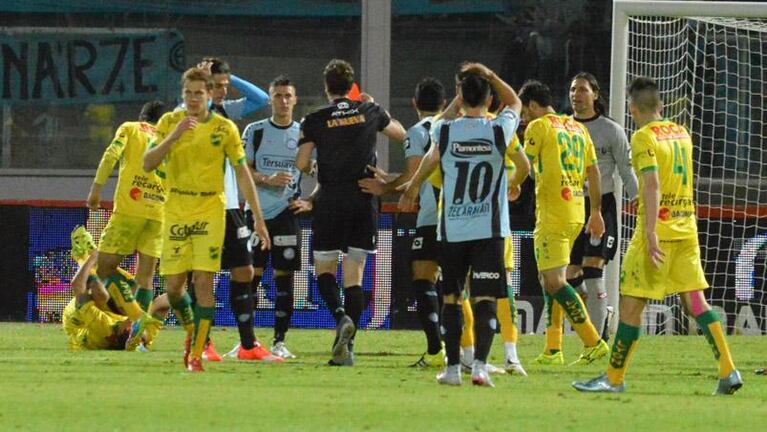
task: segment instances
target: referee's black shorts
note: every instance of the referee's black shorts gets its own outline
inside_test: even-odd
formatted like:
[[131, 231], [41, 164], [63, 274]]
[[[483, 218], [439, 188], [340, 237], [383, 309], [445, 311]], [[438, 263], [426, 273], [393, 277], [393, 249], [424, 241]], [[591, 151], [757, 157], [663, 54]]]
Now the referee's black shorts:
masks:
[[[616, 201], [613, 193], [602, 194], [601, 203], [601, 212], [605, 226], [605, 232], [599, 244], [595, 246], [591, 245], [590, 240], [590, 235], [585, 232], [586, 226], [576, 240], [573, 246], [570, 257], [570, 264], [573, 265], [581, 266], [585, 257], [601, 257], [607, 262], [611, 260], [615, 257], [618, 246], [618, 223], [617, 219], [618, 215]], [[585, 200], [586, 222], [590, 215], [590, 202], [587, 196]]]
[[335, 186], [322, 185], [314, 203], [312, 228], [313, 232], [313, 251], [318, 252], [326, 252], [337, 251], [346, 253], [350, 247], [374, 253], [377, 246], [377, 221], [378, 217], [377, 200], [371, 195], [360, 191], [355, 182], [353, 185]]

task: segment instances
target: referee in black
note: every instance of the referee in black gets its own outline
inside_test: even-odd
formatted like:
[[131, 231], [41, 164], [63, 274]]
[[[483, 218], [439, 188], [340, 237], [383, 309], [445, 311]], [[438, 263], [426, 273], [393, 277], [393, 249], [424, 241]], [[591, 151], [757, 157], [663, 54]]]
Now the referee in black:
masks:
[[[350, 347], [365, 305], [362, 287], [363, 273], [367, 255], [376, 252], [378, 208], [373, 195], [361, 191], [357, 180], [374, 176], [367, 166], [376, 166], [376, 137], [379, 132], [400, 144], [407, 134], [399, 122], [391, 118], [387, 111], [373, 101], [372, 97], [363, 93], [360, 101], [349, 100], [348, 95], [354, 82], [354, 70], [346, 60], [332, 59], [324, 69], [325, 91], [330, 104], [306, 116], [302, 123], [296, 167], [303, 172], [310, 172], [312, 151], [317, 150], [318, 187], [312, 195], [314, 204], [313, 231], [313, 254], [320, 293], [337, 323], [336, 334], [330, 365], [354, 365]], [[341, 304], [339, 288], [335, 277], [339, 253], [343, 255], [343, 284], [345, 291], [345, 302]]]

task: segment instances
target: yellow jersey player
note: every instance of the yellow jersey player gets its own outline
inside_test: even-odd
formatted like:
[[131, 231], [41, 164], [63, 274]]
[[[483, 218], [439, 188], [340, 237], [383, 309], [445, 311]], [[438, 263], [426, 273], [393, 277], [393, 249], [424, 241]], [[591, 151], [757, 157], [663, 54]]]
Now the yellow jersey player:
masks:
[[[119, 161], [119, 175], [114, 197], [113, 213], [100, 238], [97, 271], [118, 307], [133, 321], [138, 323], [136, 336], [129, 339], [127, 349], [132, 350], [138, 345], [138, 337], [147, 325], [157, 327], [160, 323], [147, 318], [146, 312], [152, 300], [154, 271], [161, 251], [161, 230], [164, 195], [161, 172], [155, 171], [147, 173], [142, 170], [143, 155], [155, 134], [155, 123], [165, 111], [165, 104], [159, 101], [151, 101], [143, 106], [137, 122], [125, 122], [118, 129], [113, 140], [104, 152], [87, 199], [88, 207], [96, 211], [100, 206], [102, 188]], [[134, 292], [117, 268], [125, 256], [138, 252], [136, 275], [137, 288]]]
[[[588, 175], [591, 212], [587, 227], [592, 239], [599, 239], [604, 231], [604, 223], [600, 213], [600, 175], [592, 142], [585, 126], [575, 121], [569, 116], [556, 114], [552, 106], [552, 97], [548, 86], [536, 81], [527, 81], [520, 90], [520, 97], [523, 103], [522, 117], [529, 122], [525, 132], [525, 150], [535, 171], [536, 187], [536, 223], [534, 231], [534, 251], [540, 275], [543, 281], [545, 296], [550, 296], [549, 304], [559, 304], [584, 344], [584, 350], [575, 364], [588, 364], [606, 355], [609, 348], [593, 325], [582, 301], [572, 286], [567, 283], [565, 273], [572, 247], [583, 227], [584, 219], [584, 183]], [[558, 331], [561, 336], [562, 328], [547, 328], [547, 339]], [[550, 355], [559, 357], [558, 362], [563, 363], [561, 351]]]
[[270, 242], [253, 181], [245, 161], [245, 156], [238, 129], [233, 122], [209, 110], [209, 103], [213, 82], [209, 73], [197, 68], [191, 68], [182, 75], [182, 93], [185, 109], [164, 115], [157, 124], [157, 145], [150, 148], [144, 156], [144, 170], [151, 171], [164, 162], [167, 190], [163, 231], [163, 245], [160, 269], [167, 282], [166, 290], [174, 310], [185, 297], [186, 273], [192, 270], [197, 302], [194, 312], [194, 326], [186, 326], [187, 334], [184, 359], [187, 370], [191, 372], [203, 372], [201, 357], [215, 311], [215, 299], [213, 293], [213, 276], [220, 268], [225, 225], [224, 166], [227, 160], [234, 166], [239, 186], [254, 213], [254, 230], [261, 240], [262, 248], [269, 249]]
[[[132, 324], [128, 316], [112, 311], [110, 297], [100, 279], [96, 276], [95, 268], [97, 261], [97, 254], [93, 253], [95, 246], [91, 237], [84, 227], [79, 226], [72, 233], [72, 257], [80, 266], [71, 282], [73, 297], [62, 312], [62, 323], [71, 350], [101, 350], [105, 349], [116, 350], [127, 349], [127, 341], [131, 330]], [[167, 313], [168, 307], [166, 296], [161, 294], [151, 305], [149, 312], [159, 320], [163, 320]], [[147, 344], [157, 334], [148, 328], [146, 334], [141, 336]], [[118, 268], [121, 273], [125, 271]]]
[[710, 345], [719, 365], [719, 383], [713, 394], [731, 395], [743, 385], [740, 374], [735, 368], [725, 338], [720, 319], [707, 302], [702, 291], [708, 287], [701, 263], [695, 211], [692, 155], [693, 149], [691, 137], [685, 128], [661, 117], [662, 105], [657, 84], [651, 78], [639, 77], [629, 86], [630, 112], [638, 128], [631, 140], [633, 167], [639, 179], [639, 199], [637, 226], [624, 259], [620, 279], [620, 323], [614, 340], [607, 373], [590, 381], [572, 383], [577, 390], [588, 392], [623, 392], [625, 373], [638, 341], [643, 311], [648, 300], [663, 300], [667, 295], [678, 294], [686, 312], [693, 316]]

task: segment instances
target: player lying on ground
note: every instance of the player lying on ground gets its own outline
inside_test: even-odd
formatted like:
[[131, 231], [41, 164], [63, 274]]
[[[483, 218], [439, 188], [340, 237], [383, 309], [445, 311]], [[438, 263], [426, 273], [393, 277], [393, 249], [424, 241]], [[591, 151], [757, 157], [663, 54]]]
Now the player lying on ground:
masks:
[[[72, 256], [80, 266], [71, 283], [73, 297], [64, 310], [62, 316], [62, 324], [69, 341], [70, 348], [74, 350], [83, 349], [111, 349], [118, 350], [127, 349], [132, 327], [139, 323], [132, 323], [128, 317], [114, 310], [115, 303], [111, 301], [109, 294], [95, 272], [97, 261], [97, 253], [92, 251], [96, 248], [89, 236], [83, 236], [84, 227], [80, 227], [73, 232]], [[164, 318], [168, 311], [167, 296], [161, 295], [155, 299], [149, 309], [151, 314], [159, 320]], [[149, 325], [138, 335], [150, 346], [161, 326]]]

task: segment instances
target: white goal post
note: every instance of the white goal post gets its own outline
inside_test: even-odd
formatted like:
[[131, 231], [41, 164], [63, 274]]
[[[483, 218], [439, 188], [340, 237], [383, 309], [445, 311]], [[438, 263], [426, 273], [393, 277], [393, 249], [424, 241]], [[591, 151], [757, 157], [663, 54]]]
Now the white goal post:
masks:
[[[667, 109], [664, 114], [691, 130], [696, 150], [709, 152], [698, 161], [695, 174], [696, 202], [703, 193], [716, 213], [732, 215], [732, 223], [725, 216], [713, 225], [724, 236], [729, 235], [735, 237], [724, 246], [726, 260], [739, 265], [716, 262], [706, 268], [726, 268], [729, 273], [717, 279], [720, 290], [755, 289], [754, 258], [767, 247], [767, 229], [761, 208], [766, 206], [767, 187], [767, 157], [760, 154], [767, 150], [765, 102], [767, 91], [765, 61], [755, 59], [767, 57], [767, 2], [735, 2], [614, 0], [613, 5], [610, 95], [609, 114], [631, 134], [635, 128], [627, 113], [626, 84], [637, 75], [648, 75], [659, 81]], [[756, 298], [753, 293], [735, 297], [735, 311], [716, 306], [721, 314], [729, 315], [729, 331], [756, 334], [767, 332], [767, 294], [762, 289]], [[695, 325], [679, 317], [679, 311], [668, 312], [679, 304], [675, 300], [649, 308], [659, 317], [650, 316], [652, 330], [663, 327], [666, 334], [693, 332]], [[605, 271], [609, 304], [615, 309], [610, 329], [613, 333], [617, 326], [620, 261], [617, 255]], [[619, 257], [623, 256], [634, 221], [625, 215], [619, 218]], [[622, 182], [616, 174], [616, 202], [621, 203]], [[757, 305], [743, 312], [739, 298]], [[662, 312], [675, 323], [660, 324]], [[705, 94], [713, 89], [718, 93], [714, 96]], [[707, 149], [700, 149], [700, 141], [707, 145]], [[698, 192], [699, 185], [704, 185], [705, 192]], [[723, 296], [721, 302], [731, 301]]]

